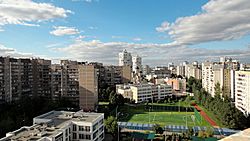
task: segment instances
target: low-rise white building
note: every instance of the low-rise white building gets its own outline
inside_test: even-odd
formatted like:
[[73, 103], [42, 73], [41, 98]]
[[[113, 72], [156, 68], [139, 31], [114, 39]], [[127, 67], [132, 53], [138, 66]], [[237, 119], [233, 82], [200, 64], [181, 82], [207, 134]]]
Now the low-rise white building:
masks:
[[243, 112], [246, 115], [250, 115], [250, 71], [236, 71], [235, 74], [235, 104], [236, 108]]
[[104, 113], [87, 113], [80, 111], [76, 112], [60, 111], [52, 111], [33, 118], [33, 125], [28, 127], [25, 126], [15, 131], [7, 133], [5, 138], [0, 139], [2, 141], [39, 141], [104, 141], [104, 123], [103, 125], [104, 117]]
[[116, 92], [123, 95], [124, 97], [129, 98], [135, 101], [135, 103], [138, 103], [150, 100], [158, 100], [163, 99], [168, 96], [171, 96], [172, 94], [172, 88], [170, 85], [164, 84], [159, 84], [145, 83], [147, 84], [143, 84], [125, 85], [127, 86], [121, 85], [117, 85], [116, 88]]

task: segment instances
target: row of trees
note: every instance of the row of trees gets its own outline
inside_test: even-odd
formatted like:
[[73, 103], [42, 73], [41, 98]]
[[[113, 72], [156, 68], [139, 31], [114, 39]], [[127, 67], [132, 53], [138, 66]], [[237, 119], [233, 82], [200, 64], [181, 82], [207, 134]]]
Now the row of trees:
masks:
[[205, 90], [202, 86], [201, 80], [198, 80], [192, 77], [189, 77], [187, 87], [189, 91], [194, 93], [194, 98], [197, 103], [203, 106], [209, 111], [225, 126], [229, 128], [240, 129], [244, 129], [248, 127], [250, 127], [250, 117], [245, 117], [243, 113], [237, 109], [233, 103], [231, 101], [229, 97], [225, 96], [221, 97], [222, 93], [223, 93], [220, 87], [220, 85], [218, 82], [215, 86], [215, 96], [213, 97], [207, 92]]

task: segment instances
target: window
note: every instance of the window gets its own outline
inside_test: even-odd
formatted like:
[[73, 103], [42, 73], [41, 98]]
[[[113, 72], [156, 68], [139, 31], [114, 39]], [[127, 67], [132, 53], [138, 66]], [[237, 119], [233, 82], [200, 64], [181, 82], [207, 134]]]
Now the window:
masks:
[[79, 139], [84, 139], [84, 134], [79, 134]]
[[75, 133], [73, 133], [73, 139], [77, 139], [77, 134]]
[[91, 138], [91, 136], [87, 134], [79, 134], [79, 139], [85, 139], [90, 140]]
[[79, 126], [79, 131], [84, 131], [84, 126]]
[[79, 131], [84, 131], [89, 132], [90, 130], [90, 126], [79, 126]]
[[85, 131], [89, 132], [90, 130], [90, 126], [86, 126], [85, 129]]
[[93, 138], [94, 139], [95, 139], [98, 133], [98, 129], [95, 133], [94, 131]]
[[73, 125], [73, 131], [76, 131], [76, 125]]
[[93, 131], [97, 129], [98, 125], [98, 123], [95, 123], [93, 126]]

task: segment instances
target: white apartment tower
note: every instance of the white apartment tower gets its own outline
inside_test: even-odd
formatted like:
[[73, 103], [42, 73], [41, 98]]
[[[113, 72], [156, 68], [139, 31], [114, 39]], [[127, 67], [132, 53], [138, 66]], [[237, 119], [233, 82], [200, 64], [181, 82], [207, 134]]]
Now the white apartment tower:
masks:
[[202, 63], [202, 86], [205, 90], [211, 94], [213, 90], [212, 91], [213, 85], [212, 87], [213, 83], [212, 84], [213, 80], [213, 72], [212, 68], [213, 64], [212, 62], [206, 62]]
[[133, 67], [133, 72], [137, 73], [141, 73], [139, 72], [142, 71], [142, 60], [140, 56], [136, 55], [137, 56], [133, 56], [132, 59], [133, 66], [132, 69]]
[[119, 53], [119, 66], [132, 66], [132, 58], [131, 53], [127, 52], [127, 51], [125, 48], [123, 51]]
[[249, 115], [250, 113], [250, 71], [236, 71], [235, 74], [235, 104], [236, 108], [243, 112], [245, 115]]

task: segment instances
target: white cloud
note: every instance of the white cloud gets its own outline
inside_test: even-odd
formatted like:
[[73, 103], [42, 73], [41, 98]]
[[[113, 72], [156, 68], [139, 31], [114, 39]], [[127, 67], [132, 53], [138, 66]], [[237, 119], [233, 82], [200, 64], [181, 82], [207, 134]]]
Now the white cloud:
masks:
[[122, 36], [118, 36], [114, 35], [110, 37], [113, 39], [120, 39], [125, 37]]
[[106, 64], [118, 64], [118, 53], [124, 49], [127, 49], [129, 52], [143, 56], [143, 63], [148, 64], [153, 66], [160, 65], [165, 65], [169, 62], [181, 62], [186, 60], [191, 61], [197, 60], [202, 61], [209, 59], [219, 59], [219, 56], [231, 56], [241, 60], [246, 60], [250, 61], [248, 56], [250, 55], [250, 48], [243, 49], [239, 50], [215, 50], [196, 48], [192, 48], [184, 46], [174, 46], [171, 44], [144, 44], [121, 42], [102, 42], [98, 40], [86, 41], [77, 40], [72, 44], [68, 46], [61, 48], [50, 48], [54, 51], [58, 52], [65, 53], [65, 57], [75, 60], [84, 61], [95, 61], [102, 62]]
[[73, 35], [81, 33], [74, 27], [69, 27], [61, 26], [57, 26], [59, 27], [54, 27], [54, 30], [49, 33], [56, 36]]
[[133, 41], [141, 41], [142, 39], [143, 38], [135, 37], [137, 38], [133, 38]]
[[168, 31], [170, 27], [170, 23], [166, 21], [162, 23], [160, 27], [156, 27], [156, 31], [160, 32], [164, 32]]
[[39, 26], [33, 22], [38, 23], [44, 21], [52, 20], [56, 18], [66, 18], [68, 13], [73, 13], [69, 10], [66, 10], [62, 8], [58, 7], [55, 6], [49, 3], [40, 3], [34, 2], [31, 0], [0, 0], [0, 27], [1, 25], [12, 24], [16, 24], [30, 26]]
[[33, 57], [33, 54], [29, 53], [27, 53], [19, 52], [12, 48], [8, 48], [1, 44], [0, 45], [0, 56], [8, 56], [21, 58], [26, 57]]
[[163, 22], [161, 26], [156, 28], [157, 31], [162, 32], [167, 32], [174, 41], [173, 45], [189, 45], [213, 41], [218, 41], [238, 39], [239, 38], [250, 33], [250, 4], [249, 0], [212, 0], [205, 4], [202, 8], [202, 12], [192, 16], [182, 17], [178, 18], [175, 22], [170, 24], [167, 22]]

